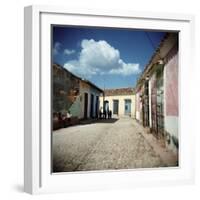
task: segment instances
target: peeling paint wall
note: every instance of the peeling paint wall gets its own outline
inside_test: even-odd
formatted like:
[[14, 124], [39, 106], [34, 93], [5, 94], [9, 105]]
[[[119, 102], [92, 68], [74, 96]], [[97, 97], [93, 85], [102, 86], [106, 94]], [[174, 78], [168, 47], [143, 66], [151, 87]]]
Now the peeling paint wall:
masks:
[[78, 116], [76, 117], [81, 118], [81, 110], [82, 102], [80, 100], [80, 95], [79, 95], [69, 109], [69, 110], [73, 117], [74, 116]]
[[86, 92], [88, 95], [88, 99], [87, 118], [90, 118], [91, 103], [91, 99], [90, 97], [92, 93], [94, 95], [93, 108], [93, 117], [96, 117], [96, 106], [95, 108], [97, 98], [95, 97], [99, 97], [101, 93], [102, 92], [98, 90], [93, 86], [89, 83], [75, 76], [69, 72], [58, 65], [53, 65], [53, 112], [58, 112], [65, 113], [70, 112], [71, 115], [79, 118], [80, 119], [84, 118], [84, 110], [85, 100], [84, 96]]
[[175, 56], [171, 58], [165, 66], [165, 71], [166, 75], [165, 84], [166, 97], [171, 97], [167, 99], [166, 104], [166, 115], [169, 116], [178, 116], [178, 55], [176, 54]]
[[60, 112], [65, 113], [63, 112], [68, 112], [73, 103], [76, 101], [76, 98], [79, 94], [79, 79], [78, 79], [70, 73], [69, 73], [63, 69], [62, 68], [62, 67], [55, 65], [53, 65], [53, 78], [52, 82], [53, 90], [52, 94], [53, 102], [53, 112]]
[[177, 151], [178, 147], [178, 125], [179, 107], [178, 102], [179, 104], [178, 83], [178, 56], [177, 49], [175, 48], [171, 50], [170, 54], [171, 54], [165, 66], [165, 72], [164, 70], [165, 76], [164, 84], [165, 90], [165, 132], [167, 140], [166, 145], [167, 143], [168, 148], [172, 149], [175, 153]]

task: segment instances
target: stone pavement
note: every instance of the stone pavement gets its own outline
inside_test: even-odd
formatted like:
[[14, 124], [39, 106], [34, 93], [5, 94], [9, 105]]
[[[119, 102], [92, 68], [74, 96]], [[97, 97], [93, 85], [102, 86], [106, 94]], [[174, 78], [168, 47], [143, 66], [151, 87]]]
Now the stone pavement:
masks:
[[129, 118], [122, 118], [114, 120], [99, 120], [89, 124], [79, 125], [58, 130], [53, 132], [53, 172], [66, 172], [79, 171], [124, 169], [146, 168], [173, 166], [177, 166], [177, 157], [171, 152], [160, 146], [156, 139], [151, 134], [147, 134], [145, 130], [133, 119]]

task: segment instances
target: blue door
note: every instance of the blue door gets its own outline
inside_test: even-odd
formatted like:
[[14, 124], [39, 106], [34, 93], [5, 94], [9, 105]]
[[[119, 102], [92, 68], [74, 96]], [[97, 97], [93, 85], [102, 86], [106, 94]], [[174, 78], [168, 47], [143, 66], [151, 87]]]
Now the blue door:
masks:
[[125, 109], [125, 115], [130, 115], [131, 113], [131, 100], [129, 99], [125, 99], [125, 106], [124, 111]]

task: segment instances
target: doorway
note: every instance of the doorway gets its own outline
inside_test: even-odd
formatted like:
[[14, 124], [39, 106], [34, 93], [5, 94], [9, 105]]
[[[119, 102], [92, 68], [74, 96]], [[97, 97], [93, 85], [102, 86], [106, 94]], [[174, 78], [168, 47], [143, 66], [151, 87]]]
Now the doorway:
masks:
[[130, 117], [131, 113], [131, 100], [129, 99], [125, 99], [125, 105], [124, 110], [125, 112], [124, 113], [125, 115], [129, 115]]
[[95, 109], [95, 117], [98, 118], [99, 108], [99, 96], [96, 96], [96, 100]]
[[119, 115], [118, 114], [118, 112], [119, 108], [118, 110], [119, 104], [119, 100], [113, 100], [113, 114]]
[[160, 65], [158, 65], [157, 68], [157, 70], [152, 81], [151, 101], [152, 117], [152, 130], [155, 134], [158, 139], [160, 139], [164, 137], [164, 93], [163, 78], [163, 74], [164, 66]]
[[88, 116], [88, 94], [86, 93], [84, 93], [84, 118], [87, 118]]
[[157, 80], [156, 84], [157, 86], [157, 100], [156, 98], [157, 104], [157, 109], [156, 107], [157, 113], [157, 125], [158, 137], [160, 138], [164, 137], [164, 92], [163, 79], [163, 75], [164, 67], [161, 65], [159, 65], [159, 68], [158, 68], [156, 76]]
[[142, 104], [143, 120], [143, 125], [144, 127], [148, 127], [149, 125], [149, 82], [147, 81], [145, 81], [144, 88], [144, 93], [142, 99]]
[[92, 93], [91, 96], [90, 101], [91, 99], [90, 104], [90, 118], [91, 118], [95, 117], [93, 116], [94, 108], [94, 96]]

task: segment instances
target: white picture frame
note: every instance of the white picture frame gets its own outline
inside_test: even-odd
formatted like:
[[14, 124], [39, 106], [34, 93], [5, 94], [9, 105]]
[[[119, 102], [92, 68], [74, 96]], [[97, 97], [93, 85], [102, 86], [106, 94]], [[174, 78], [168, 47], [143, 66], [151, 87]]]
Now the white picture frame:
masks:
[[[132, 187], [184, 184], [194, 183], [194, 128], [190, 122], [190, 118], [194, 110], [192, 106], [193, 103], [192, 92], [194, 68], [193, 58], [194, 36], [194, 18], [192, 15], [144, 12], [104, 10], [89, 10], [74, 8], [68, 8], [52, 6], [30, 6], [25, 8], [25, 59], [24, 63], [25, 67], [25, 118], [24, 141], [24, 191], [32, 194], [79, 191], [87, 191], [105, 189], [134, 188]], [[51, 144], [50, 97], [51, 93], [50, 88], [50, 79], [51, 53], [50, 46], [51, 40], [50, 36], [51, 24], [82, 25], [93, 26], [120, 27], [144, 29], [148, 29], [171, 30], [180, 32], [179, 42], [180, 46], [179, 66], [180, 70], [179, 82], [180, 94], [179, 100], [180, 116], [179, 124], [180, 144], [180, 166], [176, 168], [156, 169], [139, 169], [115, 171], [109, 172], [105, 171], [84, 173], [71, 173], [51, 174]]]

